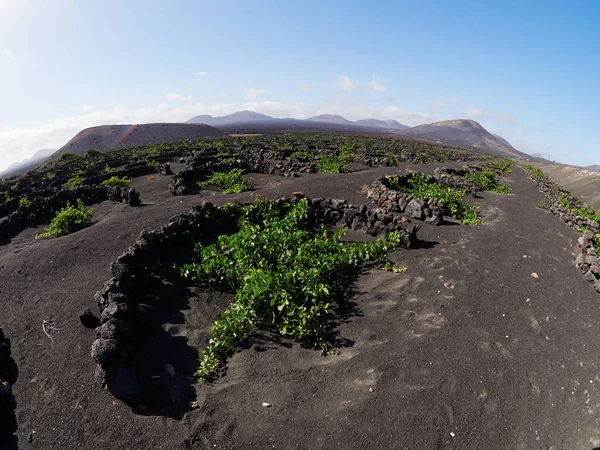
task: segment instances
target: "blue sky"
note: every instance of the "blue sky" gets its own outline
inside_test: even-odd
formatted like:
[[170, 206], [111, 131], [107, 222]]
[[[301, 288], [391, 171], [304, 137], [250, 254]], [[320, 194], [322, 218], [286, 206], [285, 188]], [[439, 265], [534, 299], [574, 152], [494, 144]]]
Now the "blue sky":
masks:
[[222, 115], [246, 108], [278, 117], [304, 118], [321, 113], [340, 114], [349, 119], [369, 118], [396, 119], [408, 126], [454, 118], [472, 118], [525, 152], [546, 154], [558, 161], [581, 165], [600, 163], [600, 85], [600, 2], [594, 1], [368, 1], [220, 1], [0, 0], [0, 170], [42, 148], [59, 148], [82, 128], [102, 124], [184, 120], [199, 114]]

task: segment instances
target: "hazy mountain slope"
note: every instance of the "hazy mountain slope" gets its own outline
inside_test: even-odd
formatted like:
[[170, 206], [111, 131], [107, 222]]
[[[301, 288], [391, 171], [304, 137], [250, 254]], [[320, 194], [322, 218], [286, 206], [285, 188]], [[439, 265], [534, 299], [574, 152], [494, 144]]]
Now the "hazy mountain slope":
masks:
[[338, 115], [326, 114], [323, 114], [306, 119], [305, 121], [326, 123], [342, 125], [353, 125], [354, 123]]
[[89, 128], [80, 132], [51, 156], [55, 158], [66, 151], [81, 155], [91, 148], [103, 151], [108, 151], [158, 143], [163, 143], [186, 139], [193, 139], [211, 136], [222, 136], [228, 134], [223, 131], [207, 125], [201, 124], [162, 123], [131, 125], [108, 125]]
[[196, 116], [185, 123], [202, 123], [217, 127], [241, 124], [247, 124], [254, 122], [280, 121], [284, 120], [288, 121], [293, 120], [299, 122], [316, 122], [341, 125], [369, 127], [372, 128], [379, 128], [389, 130], [402, 130], [410, 127], [402, 124], [395, 120], [361, 119], [353, 122], [338, 115], [324, 114], [308, 118], [304, 120], [300, 119], [281, 119], [250, 111], [240, 111], [229, 115], [216, 117], [207, 114]]
[[8, 178], [15, 175], [19, 175], [24, 173], [32, 169], [38, 165], [46, 161], [56, 150], [54, 149], [43, 149], [38, 151], [30, 158], [24, 160], [20, 162], [11, 164], [6, 170], [0, 173], [0, 178]]
[[287, 133], [291, 134], [304, 133], [331, 134], [366, 136], [391, 136], [398, 132], [379, 128], [361, 126], [351, 122], [350, 124], [343, 124], [293, 119], [274, 119], [266, 121], [255, 121], [244, 123], [236, 123], [220, 126], [221, 129], [233, 134], [278, 134]]
[[277, 120], [270, 116], [246, 110], [244, 111], [240, 111], [226, 116], [214, 117], [210, 115], [202, 115], [196, 116], [186, 122], [194, 124], [201, 123], [216, 127], [236, 123], [246, 123], [256, 121]]
[[367, 119], [362, 119], [354, 122], [355, 124], [365, 126], [376, 128], [390, 129], [395, 130], [401, 130], [408, 129], [409, 127], [395, 120], [389, 120]]
[[477, 122], [470, 120], [460, 119], [462, 120], [451, 120], [421, 125], [398, 132], [405, 136], [432, 141], [438, 141], [450, 145], [466, 148], [480, 150], [507, 157], [511, 157], [528, 158], [528, 155], [515, 149], [503, 139], [500, 139], [490, 133]]
[[496, 138], [502, 143], [509, 147], [514, 148], [508, 141], [499, 135], [494, 133], [491, 134]]
[[585, 169], [595, 171], [599, 171], [600, 173], [600, 165], [591, 165], [583, 168]]

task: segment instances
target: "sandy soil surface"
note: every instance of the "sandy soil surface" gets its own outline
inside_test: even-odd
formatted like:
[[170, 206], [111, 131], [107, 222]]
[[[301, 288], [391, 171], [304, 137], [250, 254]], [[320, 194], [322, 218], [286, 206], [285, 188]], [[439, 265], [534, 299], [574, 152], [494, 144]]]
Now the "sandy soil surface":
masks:
[[[344, 345], [337, 354], [324, 357], [293, 342], [279, 342], [265, 335], [230, 358], [225, 375], [212, 385], [196, 385], [189, 375], [210, 323], [229, 299], [200, 290], [188, 293], [186, 299], [167, 305], [159, 325], [175, 348], [164, 359], [178, 371], [174, 382], [188, 388], [200, 407], [176, 418], [153, 410], [136, 412], [94, 384], [94, 364], [89, 351], [95, 332], [80, 325], [77, 313], [86, 308], [97, 309], [92, 295], [110, 275], [109, 264], [133, 242], [141, 230], [157, 229], [171, 217], [208, 198], [217, 203], [259, 195], [273, 199], [301, 189], [309, 196], [345, 198], [356, 204], [366, 202], [359, 189], [381, 175], [396, 173], [404, 168], [370, 168], [343, 175], [314, 174], [292, 179], [252, 174], [257, 191], [235, 196], [205, 194], [180, 198], [169, 195], [167, 177], [144, 177], [133, 181], [145, 205], [138, 208], [107, 202], [97, 205], [94, 225], [75, 234], [46, 242], [33, 239], [38, 230], [27, 230], [0, 249], [0, 324], [11, 339], [19, 374], [15, 389], [20, 449], [268, 449], [453, 449], [591, 449], [600, 445], [600, 375], [599, 296], [575, 269], [572, 256], [578, 234], [548, 213], [533, 207], [542, 197], [520, 168], [508, 177], [515, 194], [507, 196], [485, 193], [481, 199], [469, 199], [481, 207], [484, 226], [424, 226], [418, 234], [425, 244], [421, 249], [397, 251], [392, 259], [409, 270], [400, 274], [366, 269], [350, 286], [355, 293], [345, 300], [346, 315], [336, 326]], [[48, 339], [42, 329], [42, 321], [51, 321], [57, 329]], [[165, 346], [159, 335], [156, 346]], [[433, 172], [433, 164], [422, 169]]]
[[560, 185], [585, 201], [593, 205], [600, 210], [600, 172], [580, 168], [561, 164], [550, 164], [534, 163], [533, 165], [539, 168], [554, 182]]

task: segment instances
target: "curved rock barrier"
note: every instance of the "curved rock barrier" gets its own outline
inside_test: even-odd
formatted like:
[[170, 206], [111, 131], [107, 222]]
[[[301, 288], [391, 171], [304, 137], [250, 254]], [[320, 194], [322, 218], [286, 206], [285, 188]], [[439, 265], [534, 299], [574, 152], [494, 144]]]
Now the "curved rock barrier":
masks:
[[178, 173], [173, 175], [168, 188], [173, 195], [189, 195], [197, 190], [197, 183], [203, 181], [213, 172], [228, 171], [232, 169], [241, 169], [246, 172], [266, 174], [287, 177], [296, 177], [301, 173], [315, 173], [316, 169], [313, 163], [296, 159], [288, 160], [272, 151], [243, 149], [230, 154], [225, 157], [212, 151], [201, 152], [188, 160], [184, 168]]
[[466, 166], [462, 169], [447, 168], [445, 167], [436, 168], [434, 171], [434, 178], [438, 183], [446, 185], [455, 189], [459, 189], [465, 191], [469, 195], [475, 196], [477, 192], [483, 191], [483, 188], [473, 181], [463, 178], [468, 174], [474, 172], [480, 172], [484, 168], [481, 166]]
[[141, 202], [139, 193], [134, 189], [96, 185], [94, 186], [81, 186], [70, 189], [53, 190], [49, 196], [37, 198], [26, 205], [21, 205], [15, 212], [0, 220], [0, 244], [5, 243], [27, 228], [49, 223], [60, 210], [70, 204], [75, 204], [80, 198], [86, 206], [99, 203], [107, 200], [126, 203], [132, 206], [139, 206]]
[[[373, 182], [370, 188], [366, 189], [366, 194], [369, 199], [383, 209], [385, 213], [402, 213], [408, 217], [420, 220], [433, 225], [438, 225], [442, 223], [445, 215], [449, 215], [450, 212], [443, 203], [430, 199], [417, 199], [409, 194], [400, 192], [392, 189], [390, 182], [390, 177], [383, 177]], [[396, 176], [398, 185], [402, 186], [407, 185], [412, 176], [411, 174]]]
[[[148, 293], [149, 280], [160, 276], [161, 262], [171, 261], [192, 252], [196, 242], [202, 245], [212, 242], [218, 235], [236, 232], [236, 223], [227, 211], [208, 202], [203, 202], [188, 213], [172, 217], [167, 225], [156, 231], [143, 231], [133, 245], [110, 265], [113, 277], [104, 283], [94, 297], [101, 315], [101, 324], [96, 329], [96, 338], [91, 347], [91, 356], [96, 363], [96, 380], [99, 385], [108, 389], [112, 394], [130, 404], [136, 404], [144, 394], [138, 378], [136, 345], [137, 325], [143, 322], [144, 309], [143, 302]], [[344, 226], [376, 236], [382, 235], [389, 231], [396, 231], [400, 233], [402, 245], [407, 248], [413, 248], [418, 242], [417, 236], [418, 227], [407, 219], [386, 213], [381, 208], [371, 209], [365, 205], [353, 206], [343, 200], [324, 198], [306, 199], [317, 225], [321, 223], [331, 227]], [[295, 203], [304, 195], [296, 192], [296, 198], [277, 199], [277, 204]], [[85, 322], [93, 323], [85, 312]]]
[[[248, 147], [235, 148], [229, 153], [219, 152], [215, 149], [205, 150], [198, 153], [189, 160], [183, 170], [173, 176], [169, 188], [170, 192], [174, 195], [187, 195], [196, 191], [196, 184], [202, 181], [212, 172], [226, 171], [236, 168], [253, 173], [259, 173], [287, 177], [296, 177], [303, 173], [314, 173], [318, 171], [318, 164], [317, 159], [325, 157], [334, 160], [341, 157], [342, 152], [338, 149], [328, 149], [318, 150], [311, 146], [299, 147], [294, 150], [274, 150], [262, 148]], [[346, 163], [356, 163], [368, 166], [395, 166], [398, 162], [409, 163], [427, 163], [438, 162], [443, 158], [436, 154], [436, 158], [423, 154], [395, 154], [389, 151], [376, 151], [364, 149], [357, 149], [344, 156]], [[464, 159], [469, 160], [467, 155], [451, 152], [443, 157], [444, 161]]]
[[11, 356], [11, 346], [10, 341], [5, 335], [1, 327], [0, 329], [0, 448], [8, 448], [10, 444], [14, 443], [15, 437], [14, 435], [17, 429], [17, 424], [15, 414], [16, 403], [12, 391], [12, 387], [17, 379], [17, 368]]
[[[7, 202], [0, 191], [0, 218], [5, 217], [17, 211], [21, 205], [20, 201], [25, 198], [30, 202], [59, 195], [61, 191], [69, 189], [62, 186], [73, 176], [73, 174], [76, 167], [59, 167], [54, 170], [52, 178], [44, 178], [43, 174], [26, 175], [25, 181], [15, 183], [9, 192], [4, 194], [11, 198]], [[82, 169], [81, 180], [81, 187], [88, 187], [101, 186], [102, 182], [112, 177], [122, 178], [126, 177], [131, 179], [152, 174], [163, 174], [170, 171], [169, 161], [162, 164], [157, 162], [150, 164], [146, 161], [140, 162], [126, 163], [127, 158], [116, 158], [107, 159], [113, 164], [116, 160], [122, 167], [106, 172], [102, 163], [90, 168]], [[165, 156], [157, 159], [164, 160]]]

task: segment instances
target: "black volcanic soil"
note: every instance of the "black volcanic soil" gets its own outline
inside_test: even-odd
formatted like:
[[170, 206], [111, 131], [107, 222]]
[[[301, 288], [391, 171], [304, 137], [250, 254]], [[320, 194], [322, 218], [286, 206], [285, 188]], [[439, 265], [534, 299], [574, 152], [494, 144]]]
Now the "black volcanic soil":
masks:
[[[173, 197], [167, 192], [168, 177], [142, 178], [133, 181], [146, 205], [136, 209], [106, 202], [97, 206], [96, 223], [86, 230], [47, 242], [32, 239], [38, 230], [27, 230], [0, 249], [0, 325], [12, 340], [13, 356], [20, 372], [15, 388], [20, 449], [202, 449], [421, 449], [444, 448], [469, 449], [591, 449], [599, 445], [600, 368], [600, 297], [575, 269], [572, 255], [578, 234], [548, 213], [533, 207], [542, 197], [519, 168], [509, 177], [515, 194], [508, 196], [487, 193], [472, 202], [481, 206], [484, 226], [424, 226], [418, 235], [428, 243], [422, 249], [396, 252], [393, 259], [409, 269], [401, 275], [372, 269], [361, 274], [353, 287], [357, 293], [348, 299], [349, 314], [337, 330], [346, 343], [336, 355], [323, 357], [294, 343], [258, 339], [230, 359], [225, 376], [209, 386], [187, 383], [200, 406], [179, 419], [150, 412], [136, 412], [94, 384], [94, 365], [89, 352], [95, 333], [80, 326], [77, 316], [83, 308], [97, 309], [92, 295], [110, 275], [109, 264], [133, 242], [142, 229], [157, 229], [175, 214], [187, 211], [204, 197], [216, 202], [250, 198], [252, 194]], [[359, 189], [383, 174], [391, 174], [404, 168], [375, 168], [342, 175], [315, 174], [292, 179], [253, 174], [259, 195], [278, 198], [300, 189], [310, 196], [332, 196], [358, 203], [366, 202]], [[228, 299], [200, 291], [174, 306], [161, 325], [176, 345], [171, 362], [181, 378], [190, 370], [177, 356], [204, 342], [208, 325]], [[56, 328], [49, 339], [42, 330], [43, 321], [52, 321]], [[422, 166], [429, 173], [434, 166]]]

